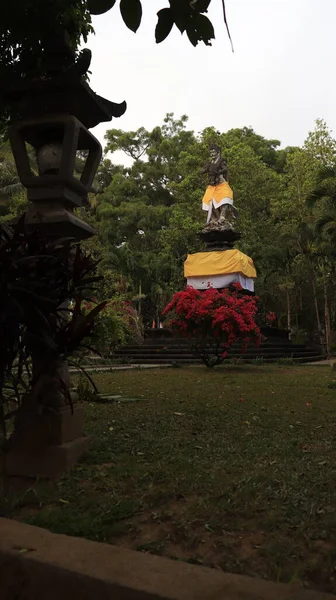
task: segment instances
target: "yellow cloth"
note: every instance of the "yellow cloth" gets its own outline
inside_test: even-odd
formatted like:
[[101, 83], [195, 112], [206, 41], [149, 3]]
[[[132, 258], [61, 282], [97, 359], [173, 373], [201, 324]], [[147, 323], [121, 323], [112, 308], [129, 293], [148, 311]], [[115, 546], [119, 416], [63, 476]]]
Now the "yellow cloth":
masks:
[[206, 252], [201, 252], [189, 255], [184, 264], [184, 278], [199, 276], [222, 275], [233, 273], [240, 273], [245, 276], [251, 278], [257, 278], [256, 270], [252, 259], [248, 256], [236, 249], [230, 250]]
[[222, 204], [224, 200], [231, 200], [230, 205], [233, 201], [233, 192], [228, 183], [224, 182], [215, 186], [208, 185], [202, 201], [203, 207], [204, 210], [208, 210], [210, 204], [212, 200], [216, 209]]

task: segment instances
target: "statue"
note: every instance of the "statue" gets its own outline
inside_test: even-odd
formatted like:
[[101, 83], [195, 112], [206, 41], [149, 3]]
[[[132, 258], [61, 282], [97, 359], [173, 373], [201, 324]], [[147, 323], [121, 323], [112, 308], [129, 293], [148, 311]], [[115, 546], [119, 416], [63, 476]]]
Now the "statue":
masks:
[[209, 183], [202, 201], [202, 209], [208, 212], [207, 223], [204, 232], [213, 231], [218, 231], [233, 230], [233, 224], [237, 216], [237, 211], [233, 205], [233, 193], [228, 183], [228, 170], [226, 161], [222, 158], [220, 149], [216, 144], [211, 144], [210, 149], [210, 161], [205, 167], [203, 172], [208, 174]]

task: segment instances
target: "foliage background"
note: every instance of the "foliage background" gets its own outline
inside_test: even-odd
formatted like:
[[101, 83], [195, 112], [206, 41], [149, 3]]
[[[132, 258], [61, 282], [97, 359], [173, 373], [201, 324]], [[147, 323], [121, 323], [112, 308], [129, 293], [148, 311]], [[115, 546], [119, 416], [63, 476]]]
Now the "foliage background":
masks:
[[[256, 293], [261, 299], [261, 314], [265, 315], [272, 310], [276, 316], [276, 325], [293, 329], [300, 339], [326, 343], [332, 349], [336, 324], [336, 281], [334, 268], [336, 232], [336, 142], [324, 120], [317, 120], [302, 147], [281, 147], [280, 141], [266, 139], [249, 127], [221, 132], [210, 126], [197, 134], [188, 128], [188, 117], [167, 114], [162, 123], [150, 131], [141, 126], [137, 131], [107, 130], [105, 156], [100, 165], [87, 206], [81, 210], [83, 218], [95, 227], [98, 235], [86, 243], [94, 257], [101, 259], [99, 268], [106, 280], [98, 293], [99, 299], [120, 298], [129, 301], [142, 317], [145, 326], [151, 326], [154, 320], [159, 321], [162, 310], [174, 293], [184, 288], [183, 263], [188, 253], [203, 249], [197, 234], [206, 219], [200, 207], [207, 180], [200, 172], [207, 159], [210, 140], [216, 139], [229, 166], [229, 179], [234, 191], [234, 200], [240, 214], [239, 225], [243, 235], [238, 248], [254, 258], [257, 269]], [[25, 197], [17, 178], [13, 161], [7, 142], [0, 144], [0, 219], [5, 220], [22, 211]], [[114, 163], [114, 152], [122, 150], [127, 165]]]

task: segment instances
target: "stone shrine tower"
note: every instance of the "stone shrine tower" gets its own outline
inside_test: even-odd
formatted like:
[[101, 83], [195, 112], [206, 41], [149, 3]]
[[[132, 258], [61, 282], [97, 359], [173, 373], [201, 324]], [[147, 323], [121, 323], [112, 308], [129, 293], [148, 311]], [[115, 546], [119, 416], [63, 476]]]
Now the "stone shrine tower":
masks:
[[210, 161], [205, 167], [203, 172], [208, 174], [209, 184], [203, 197], [202, 208], [208, 213], [206, 226], [199, 235], [206, 245], [206, 251], [188, 255], [184, 265], [184, 275], [187, 280], [187, 285], [202, 290], [211, 287], [218, 289], [226, 288], [236, 282], [240, 283], [243, 289], [251, 293], [254, 293], [254, 281], [257, 275], [252, 258], [241, 252], [234, 247], [235, 242], [241, 238], [241, 233], [235, 230], [235, 225], [238, 214], [233, 202], [233, 193], [228, 181], [228, 171], [226, 162], [221, 156], [221, 149], [213, 143], [210, 148]]

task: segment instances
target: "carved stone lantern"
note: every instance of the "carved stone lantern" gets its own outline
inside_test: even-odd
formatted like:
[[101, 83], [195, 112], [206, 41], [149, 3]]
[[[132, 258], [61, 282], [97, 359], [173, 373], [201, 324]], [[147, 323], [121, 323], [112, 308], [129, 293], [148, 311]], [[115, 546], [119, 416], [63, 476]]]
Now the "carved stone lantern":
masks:
[[[93, 235], [93, 229], [74, 214], [73, 210], [81, 206], [91, 187], [102, 153], [100, 142], [87, 130], [103, 121], [109, 121], [114, 117], [120, 117], [126, 110], [126, 103], [117, 104], [104, 99], [93, 92], [83, 77], [89, 68], [91, 57], [90, 50], [84, 50], [76, 61], [65, 34], [50, 41], [46, 51], [47, 75], [33, 79], [22, 79], [8, 85], [0, 84], [0, 94], [5, 102], [15, 106], [18, 119], [9, 129], [9, 136], [20, 180], [27, 190], [27, 197], [31, 203], [26, 216], [26, 225], [28, 229], [38, 229], [51, 236], [68, 236], [80, 240]], [[76, 177], [75, 167], [78, 152], [86, 159], [81, 175]], [[30, 160], [31, 154], [28, 150], [28, 144], [34, 149], [35, 160]]]
[[[45, 50], [45, 74], [39, 77], [19, 79], [15, 81], [0, 81], [0, 100], [4, 105], [8, 104], [17, 117], [9, 130], [9, 136], [20, 180], [27, 190], [27, 196], [30, 204], [25, 217], [25, 224], [28, 229], [38, 230], [48, 237], [69, 237], [80, 240], [91, 236], [95, 231], [75, 214], [73, 209], [80, 208], [90, 190], [102, 153], [100, 142], [87, 130], [99, 123], [122, 115], [126, 109], [126, 103], [116, 104], [99, 96], [92, 91], [84, 77], [90, 65], [91, 52], [85, 49], [76, 60], [64, 33], [50, 42]], [[50, 396], [54, 396], [57, 409], [34, 416], [28, 429], [22, 432], [6, 457], [6, 474], [11, 477], [52, 478], [61, 475], [63, 471], [73, 465], [87, 447], [88, 439], [83, 433], [83, 409], [76, 404], [72, 407], [62, 404], [57, 395], [64, 396], [57, 388], [56, 382], [61, 380], [68, 389], [70, 384], [67, 364], [63, 363], [55, 369], [53, 384], [49, 373], [45, 373], [46, 406], [51, 405]], [[84, 161], [82, 172], [77, 176], [75, 167], [78, 153]], [[29, 151], [29, 144], [35, 152]]]
[[[44, 118], [21, 121], [10, 128], [10, 139], [17, 168], [21, 183], [27, 188], [27, 197], [32, 204], [27, 212], [26, 225], [29, 229], [42, 229], [48, 235], [59, 235], [81, 239], [88, 237], [93, 234], [92, 228], [73, 214], [73, 209], [80, 207], [92, 184], [102, 153], [101, 144], [82, 124], [76, 117], [68, 115], [62, 115], [51, 118]], [[77, 151], [86, 151], [87, 155], [83, 170], [79, 178], [74, 175]], [[34, 173], [30, 163], [26, 145], [31, 144], [35, 151], [38, 172]]]

